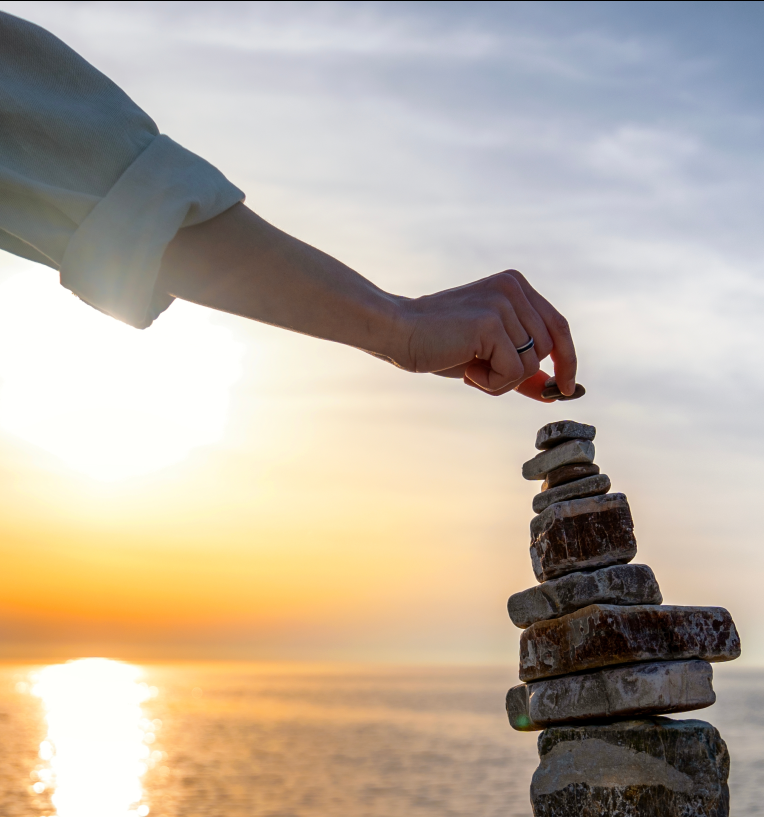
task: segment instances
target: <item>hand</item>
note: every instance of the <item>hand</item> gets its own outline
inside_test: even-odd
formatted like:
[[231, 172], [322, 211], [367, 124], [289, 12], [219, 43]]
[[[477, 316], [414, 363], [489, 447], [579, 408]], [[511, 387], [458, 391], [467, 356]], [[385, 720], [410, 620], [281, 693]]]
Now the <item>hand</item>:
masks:
[[[539, 362], [548, 356], [552, 359], [557, 383], [564, 394], [569, 395], [574, 392], [577, 360], [567, 320], [528, 283], [522, 274], [515, 270], [508, 270], [467, 285], [415, 299], [404, 299], [402, 331], [406, 333], [407, 349], [393, 357], [396, 364], [412, 372], [429, 372], [448, 377], [462, 377], [465, 383], [495, 396], [514, 390], [538, 400], [550, 375], [540, 370]], [[535, 347], [521, 356], [515, 350], [533, 336]]]
[[[406, 370], [463, 378], [465, 383], [495, 396], [514, 389], [539, 401], [548, 375], [539, 370], [539, 361], [551, 354], [557, 382], [563, 394], [570, 395], [575, 389], [576, 356], [567, 321], [513, 269], [464, 286], [415, 299], [390, 295], [335, 259], [274, 227], [240, 203], [214, 219], [181, 230], [166, 249], [157, 283], [158, 291], [217, 309], [355, 347], [392, 362]], [[515, 349], [533, 336], [535, 348], [519, 356]]]

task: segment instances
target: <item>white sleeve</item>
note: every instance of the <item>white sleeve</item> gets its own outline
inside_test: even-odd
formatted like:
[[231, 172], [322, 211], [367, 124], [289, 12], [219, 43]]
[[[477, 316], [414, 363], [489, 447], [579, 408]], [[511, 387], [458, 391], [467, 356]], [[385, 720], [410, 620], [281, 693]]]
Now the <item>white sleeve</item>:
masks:
[[211, 219], [245, 198], [215, 167], [158, 132], [155, 123], [117, 86], [52, 34], [33, 24], [0, 11], [0, 248], [60, 270], [61, 283], [94, 307], [138, 328], [145, 328], [173, 299], [153, 291], [164, 250], [179, 229]]

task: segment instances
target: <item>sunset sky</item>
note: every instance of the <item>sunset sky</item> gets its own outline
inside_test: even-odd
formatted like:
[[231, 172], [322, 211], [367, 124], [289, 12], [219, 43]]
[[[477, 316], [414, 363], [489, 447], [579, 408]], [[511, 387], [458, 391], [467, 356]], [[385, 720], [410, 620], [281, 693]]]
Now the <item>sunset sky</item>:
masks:
[[598, 426], [596, 461], [631, 502], [639, 548], [637, 560], [653, 567], [667, 603], [727, 606], [741, 629], [744, 663], [764, 664], [764, 616], [760, 607], [764, 536], [756, 515], [764, 488], [764, 321], [764, 202], [762, 5], [674, 3], [490, 3], [0, 2], [0, 8], [46, 26], [119, 84], [172, 138], [208, 159], [247, 193], [247, 205], [277, 226], [331, 253], [391, 292], [414, 296], [517, 267], [566, 314], [572, 325], [587, 395], [581, 402], [545, 406], [511, 395], [493, 400], [455, 381], [403, 373], [356, 351], [178, 302], [143, 334], [96, 313], [58, 286], [56, 273], [8, 255], [0, 255], [0, 657], [244, 658], [515, 662], [518, 635], [505, 614], [506, 596], [534, 583], [527, 549], [533, 485], [519, 475], [541, 425], [567, 417]]

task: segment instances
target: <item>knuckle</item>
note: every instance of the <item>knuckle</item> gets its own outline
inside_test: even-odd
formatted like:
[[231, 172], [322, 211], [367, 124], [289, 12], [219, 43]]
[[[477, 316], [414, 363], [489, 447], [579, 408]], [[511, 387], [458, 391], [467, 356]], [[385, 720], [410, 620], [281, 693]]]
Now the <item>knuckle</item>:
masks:
[[524, 369], [524, 373], [525, 377], [529, 377], [535, 374], [539, 371], [540, 367], [539, 361], [537, 357], [536, 357], [531, 360], [525, 362]]
[[505, 271], [507, 273], [512, 277], [515, 282], [520, 283], [526, 282], [526, 277], [518, 270], [513, 268]]
[[514, 271], [504, 271], [494, 276], [495, 279], [502, 293], [507, 296], [511, 297], [522, 293], [522, 289], [519, 283], [512, 273]]
[[570, 335], [570, 326], [568, 320], [561, 314], [555, 311], [551, 319], [552, 326], [557, 332]]
[[479, 324], [481, 330], [490, 335], [492, 335], [503, 331], [503, 325], [499, 315], [492, 311], [487, 311], [480, 317]]
[[513, 382], [523, 379], [525, 375], [525, 366], [521, 360], [517, 359], [512, 361], [508, 367], [508, 370], [506, 376], [509, 382]]

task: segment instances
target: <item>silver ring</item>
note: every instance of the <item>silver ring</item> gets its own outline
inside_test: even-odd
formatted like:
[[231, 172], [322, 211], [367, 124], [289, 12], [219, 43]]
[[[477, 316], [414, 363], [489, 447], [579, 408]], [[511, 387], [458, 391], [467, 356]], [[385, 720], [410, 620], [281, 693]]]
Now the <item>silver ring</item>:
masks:
[[534, 340], [531, 336], [528, 341], [522, 345], [516, 348], [517, 354], [522, 354], [529, 351], [533, 348], [535, 344]]

